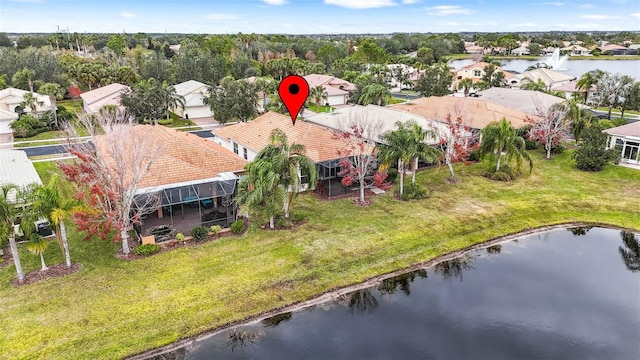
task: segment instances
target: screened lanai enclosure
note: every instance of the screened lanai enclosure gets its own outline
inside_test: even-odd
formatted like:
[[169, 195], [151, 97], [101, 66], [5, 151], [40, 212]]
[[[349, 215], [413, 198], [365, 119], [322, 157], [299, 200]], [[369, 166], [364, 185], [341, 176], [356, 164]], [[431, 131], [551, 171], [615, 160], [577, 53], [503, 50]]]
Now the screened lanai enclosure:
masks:
[[141, 217], [140, 226], [135, 230], [142, 236], [155, 235], [156, 242], [173, 239], [178, 232], [188, 235], [193, 228], [197, 226], [209, 227], [213, 225], [218, 225], [222, 228], [227, 228], [236, 220], [237, 208], [233, 200], [236, 194], [237, 183], [239, 179], [234, 173], [223, 173], [216, 178], [144, 189], [139, 190], [134, 203], [140, 204], [145, 202], [147, 198], [153, 197], [157, 205]]

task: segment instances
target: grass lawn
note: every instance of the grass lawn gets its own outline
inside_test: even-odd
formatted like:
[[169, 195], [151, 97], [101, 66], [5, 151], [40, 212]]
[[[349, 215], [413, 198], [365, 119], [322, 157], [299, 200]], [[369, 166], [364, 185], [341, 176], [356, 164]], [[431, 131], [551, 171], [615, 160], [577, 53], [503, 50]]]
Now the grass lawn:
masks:
[[[176, 250], [135, 261], [121, 261], [114, 257], [118, 244], [100, 241], [84, 242], [70, 225], [71, 260], [82, 264], [82, 269], [73, 275], [15, 288], [9, 284], [16, 274], [12, 265], [0, 269], [0, 345], [3, 357], [60, 359], [79, 358], [120, 358], [150, 349], [279, 307], [314, 297], [329, 290], [361, 282], [371, 277], [409, 266], [482, 241], [546, 225], [570, 222], [606, 223], [640, 231], [640, 210], [637, 205], [640, 194], [640, 171], [611, 165], [601, 172], [592, 173], [577, 171], [568, 151], [551, 161], [541, 160], [541, 152], [534, 152], [534, 172], [512, 183], [493, 182], [480, 176], [482, 165], [455, 166], [462, 184], [452, 185], [445, 182], [448, 172], [445, 167], [419, 172], [417, 179], [432, 190], [432, 197], [421, 201], [402, 202], [387, 194], [375, 197], [373, 206], [361, 208], [348, 200], [320, 201], [309, 195], [300, 195], [292, 207], [310, 213], [309, 222], [295, 230], [273, 232], [253, 228], [244, 237], [229, 237], [199, 246]], [[21, 259], [26, 272], [39, 269], [39, 259], [20, 246]], [[48, 265], [63, 262], [63, 257], [53, 242], [44, 255]], [[44, 182], [56, 168], [52, 163], [36, 163]]]
[[319, 113], [327, 113], [332, 111], [336, 109], [332, 107], [324, 105], [318, 107], [317, 108], [315, 104], [313, 105], [311, 105], [308, 109], [314, 112]]
[[63, 106], [69, 111], [73, 113], [78, 113], [82, 112], [82, 100], [80, 99], [74, 99], [70, 100], [65, 100], [57, 101], [56, 105], [59, 106]]
[[[627, 114], [634, 115], [640, 115], [640, 112], [631, 110], [625, 110], [625, 115], [629, 115]], [[605, 111], [608, 112], [608, 107], [597, 107], [596, 109], [601, 111]], [[614, 108], [612, 111], [612, 115], [616, 113], [620, 113], [622, 111], [619, 109]]]

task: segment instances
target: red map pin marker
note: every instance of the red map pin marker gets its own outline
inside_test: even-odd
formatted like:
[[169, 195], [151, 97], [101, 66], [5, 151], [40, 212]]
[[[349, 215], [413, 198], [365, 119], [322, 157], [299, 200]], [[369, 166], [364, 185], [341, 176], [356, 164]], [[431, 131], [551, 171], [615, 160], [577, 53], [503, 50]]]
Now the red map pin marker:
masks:
[[294, 126], [299, 112], [307, 99], [309, 94], [309, 86], [307, 82], [303, 77], [296, 75], [291, 75], [284, 78], [280, 83], [278, 90], [279, 96], [290, 114]]

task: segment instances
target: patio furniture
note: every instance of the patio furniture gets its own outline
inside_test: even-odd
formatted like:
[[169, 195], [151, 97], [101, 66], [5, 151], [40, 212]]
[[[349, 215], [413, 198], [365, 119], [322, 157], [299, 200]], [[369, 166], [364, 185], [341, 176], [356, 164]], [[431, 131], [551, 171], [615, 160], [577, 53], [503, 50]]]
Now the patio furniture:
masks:
[[160, 225], [148, 229], [146, 232], [146, 236], [155, 236], [155, 243], [169, 240], [174, 237], [176, 232], [172, 225]]

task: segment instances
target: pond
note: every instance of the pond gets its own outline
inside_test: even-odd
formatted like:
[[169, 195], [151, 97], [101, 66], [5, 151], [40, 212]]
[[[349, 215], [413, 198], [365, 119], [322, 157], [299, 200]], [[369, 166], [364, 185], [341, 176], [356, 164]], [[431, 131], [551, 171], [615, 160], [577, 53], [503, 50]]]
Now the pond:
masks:
[[428, 269], [415, 271], [383, 281], [377, 286], [349, 293], [330, 302], [237, 327], [197, 341], [161, 358], [212, 359], [315, 359], [504, 358], [557, 358], [640, 359], [640, 240], [637, 234], [602, 228], [578, 228], [548, 231], [472, 251]]
[[[585, 73], [592, 70], [598, 69], [614, 73], [619, 73], [633, 77], [636, 80], [640, 80], [640, 57], [639, 60], [567, 60], [564, 64], [562, 72], [575, 77], [579, 78]], [[524, 72], [530, 66], [544, 62], [541, 60], [526, 60], [517, 59], [513, 60], [500, 60], [502, 64], [502, 68], [506, 70], [513, 70], [519, 72]], [[474, 61], [470, 59], [464, 59], [462, 60], [452, 60], [449, 64], [457, 69], [470, 64]]]

